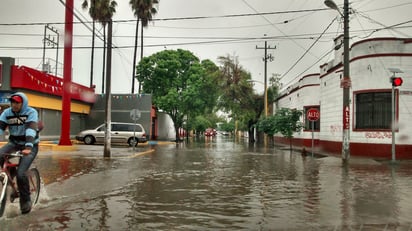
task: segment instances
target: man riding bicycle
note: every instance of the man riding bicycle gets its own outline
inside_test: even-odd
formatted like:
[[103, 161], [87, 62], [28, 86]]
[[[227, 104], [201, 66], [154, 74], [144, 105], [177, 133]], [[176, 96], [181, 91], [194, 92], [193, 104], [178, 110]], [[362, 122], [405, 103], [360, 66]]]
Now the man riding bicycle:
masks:
[[8, 127], [9, 133], [8, 143], [0, 148], [0, 161], [3, 161], [3, 154], [14, 152], [20, 150], [24, 156], [20, 159], [20, 164], [17, 171], [17, 183], [20, 194], [20, 207], [22, 214], [30, 213], [32, 204], [30, 197], [30, 191], [28, 179], [26, 173], [38, 153], [38, 145], [39, 141], [38, 130], [38, 112], [33, 108], [28, 106], [28, 101], [27, 97], [24, 93], [18, 92], [11, 95], [10, 99], [11, 107], [6, 109], [0, 116], [0, 135], [3, 135], [5, 131]]

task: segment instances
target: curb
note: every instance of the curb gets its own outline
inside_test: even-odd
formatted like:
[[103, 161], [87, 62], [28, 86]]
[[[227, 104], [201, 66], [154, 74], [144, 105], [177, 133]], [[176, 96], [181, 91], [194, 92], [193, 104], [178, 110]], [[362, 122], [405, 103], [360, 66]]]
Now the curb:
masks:
[[[66, 151], [68, 152], [75, 151], [79, 150], [78, 145], [82, 145], [84, 144], [76, 140], [71, 140], [72, 145], [60, 145], [59, 146], [58, 141], [40, 141], [39, 146], [39, 151], [45, 151], [43, 150], [54, 151]], [[166, 145], [169, 144], [176, 144], [175, 142], [167, 141], [149, 141], [145, 143], [139, 143], [138, 146]], [[6, 141], [1, 141], [0, 143], [0, 147], [6, 144], [8, 142]]]

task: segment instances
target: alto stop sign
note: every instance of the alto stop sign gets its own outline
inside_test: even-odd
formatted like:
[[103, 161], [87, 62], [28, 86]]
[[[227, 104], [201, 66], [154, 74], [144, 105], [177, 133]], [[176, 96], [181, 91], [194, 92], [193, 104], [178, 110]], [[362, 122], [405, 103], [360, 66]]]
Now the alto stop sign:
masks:
[[309, 108], [311, 109], [307, 110], [307, 119], [310, 121], [315, 121], [319, 120], [320, 116], [320, 113], [318, 109], [314, 108]]

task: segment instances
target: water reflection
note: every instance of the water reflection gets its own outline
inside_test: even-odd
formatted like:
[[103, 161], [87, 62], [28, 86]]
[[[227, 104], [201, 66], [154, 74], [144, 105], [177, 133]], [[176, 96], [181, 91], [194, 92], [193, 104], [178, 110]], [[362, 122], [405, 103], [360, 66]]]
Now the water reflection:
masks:
[[61, 182], [71, 177], [79, 175], [86, 174], [93, 170], [96, 166], [95, 167], [96, 162], [91, 159], [86, 159], [77, 157], [67, 156], [57, 158], [47, 157], [38, 157], [42, 160], [36, 160], [36, 165], [41, 171], [42, 180], [45, 185], [56, 182]]
[[[249, 146], [245, 143], [218, 138], [186, 144], [165, 146], [156, 146], [153, 153], [135, 158], [117, 159], [105, 162], [101, 159], [73, 158], [42, 159], [39, 164], [49, 176], [68, 175], [73, 172], [72, 178], [59, 181], [60, 200], [46, 202], [28, 216], [14, 218], [8, 225], [18, 224], [21, 219], [29, 220], [32, 228], [39, 230], [57, 229], [62, 230], [258, 230], [383, 230], [387, 227], [399, 230], [411, 230], [412, 201], [411, 197], [412, 163], [403, 163], [395, 166], [370, 160], [352, 159], [349, 165], [343, 165], [341, 159], [336, 157], [314, 158], [285, 150], [255, 146]], [[73, 187], [83, 193], [69, 194]], [[77, 178], [76, 171], [84, 172]], [[48, 169], [52, 163], [56, 166]], [[53, 189], [52, 184], [46, 190]]]

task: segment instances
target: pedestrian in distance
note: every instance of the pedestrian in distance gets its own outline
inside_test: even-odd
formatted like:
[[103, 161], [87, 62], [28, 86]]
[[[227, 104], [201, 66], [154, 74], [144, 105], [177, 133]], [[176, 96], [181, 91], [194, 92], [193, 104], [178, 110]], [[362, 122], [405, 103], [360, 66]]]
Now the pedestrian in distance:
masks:
[[31, 165], [38, 153], [39, 133], [38, 124], [39, 122], [37, 110], [29, 106], [28, 105], [28, 99], [26, 95], [20, 91], [11, 95], [9, 99], [10, 99], [11, 106], [5, 110], [0, 116], [0, 135], [3, 135], [7, 128], [9, 132], [8, 142], [4, 146], [0, 148], [0, 161], [3, 161], [3, 154], [19, 151], [23, 154], [17, 172], [17, 183], [20, 194], [20, 209], [23, 215], [31, 211], [32, 203], [30, 197], [30, 190], [28, 178], [26, 174]]

